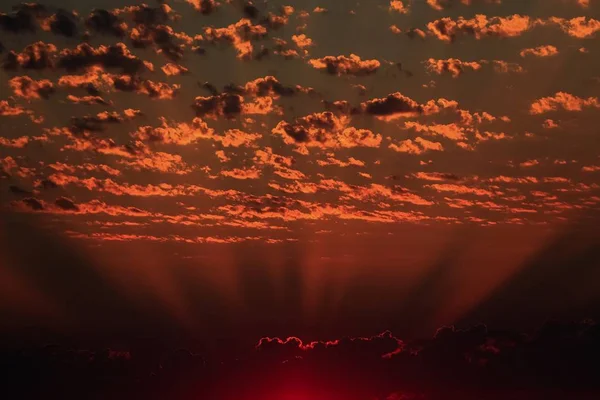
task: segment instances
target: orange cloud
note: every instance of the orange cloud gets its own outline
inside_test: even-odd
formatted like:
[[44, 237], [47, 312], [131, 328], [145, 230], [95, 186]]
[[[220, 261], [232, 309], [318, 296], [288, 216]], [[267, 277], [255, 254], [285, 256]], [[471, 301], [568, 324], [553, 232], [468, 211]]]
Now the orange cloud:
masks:
[[232, 170], [223, 170], [219, 173], [224, 176], [240, 180], [255, 179], [259, 179], [261, 175], [261, 171], [259, 169], [252, 167], [253, 168], [242, 169], [236, 168]]
[[313, 41], [304, 34], [299, 34], [301, 35], [292, 35], [292, 39], [296, 45], [300, 48], [305, 49], [303, 48], [309, 47], [313, 45]]
[[426, 185], [426, 187], [433, 189], [439, 192], [450, 192], [460, 194], [473, 194], [479, 196], [483, 196], [494, 197], [495, 193], [485, 189], [469, 187], [464, 185], [450, 184], [433, 184], [429, 185]]
[[535, 48], [529, 48], [523, 49], [520, 53], [520, 57], [525, 57], [528, 55], [532, 55], [538, 57], [547, 57], [556, 55], [559, 53], [557, 47], [550, 45], [542, 45], [544, 46], [539, 46]]
[[465, 69], [478, 70], [481, 68], [481, 64], [477, 62], [468, 62], [462, 61], [458, 59], [451, 58], [444, 60], [438, 60], [431, 58], [426, 61], [426, 68], [431, 72], [437, 73], [439, 75], [445, 72], [451, 73], [453, 77], [457, 77], [464, 72]]
[[338, 166], [343, 168], [353, 166], [363, 167], [366, 165], [363, 161], [355, 159], [354, 157], [349, 157], [347, 161], [343, 161], [336, 159], [334, 153], [329, 153], [326, 160], [317, 160], [317, 164], [321, 166], [328, 166], [333, 165]]
[[10, 79], [8, 83], [16, 96], [28, 99], [38, 99], [42, 98], [46, 99], [55, 91], [53, 83], [46, 79], [38, 80], [34, 80], [27, 76], [18, 76]]
[[580, 39], [588, 38], [594, 36], [600, 29], [600, 21], [582, 16], [569, 19], [554, 17], [549, 18], [548, 22], [556, 24], [566, 33], [570, 36]]
[[161, 67], [161, 70], [168, 76], [179, 75], [184, 74], [189, 72], [189, 69], [181, 65], [172, 63], [168, 63]]
[[441, 40], [449, 42], [453, 41], [460, 35], [469, 35], [473, 36], [477, 39], [487, 36], [516, 37], [521, 35], [530, 29], [537, 23], [532, 21], [529, 16], [524, 16], [516, 14], [506, 17], [489, 17], [479, 14], [471, 19], [466, 19], [460, 16], [457, 20], [447, 17], [428, 23], [427, 27], [430, 33]]
[[95, 104], [106, 105], [110, 105], [111, 103], [106, 101], [105, 99], [100, 96], [82, 96], [68, 95], [66, 99], [72, 102], [72, 103], [79, 104], [85, 104], [90, 105]]
[[12, 106], [5, 100], [0, 100], [0, 116], [17, 116], [28, 112], [23, 107], [19, 105]]
[[421, 154], [428, 151], [443, 151], [444, 149], [441, 143], [429, 141], [422, 138], [418, 137], [413, 140], [409, 139], [402, 141], [397, 144], [396, 143], [392, 143], [387, 147], [397, 152], [400, 152], [412, 154]]
[[292, 124], [282, 121], [272, 130], [272, 133], [282, 136], [286, 144], [295, 144], [306, 152], [308, 147], [331, 148], [374, 147], [379, 147], [382, 139], [380, 135], [366, 129], [358, 129], [347, 126], [349, 121], [347, 117], [343, 116], [337, 116], [330, 112], [324, 112], [322, 113], [317, 113], [296, 119]]
[[417, 122], [407, 121], [404, 126], [409, 129], [413, 129], [417, 132], [425, 133], [442, 136], [448, 139], [456, 141], [461, 141], [466, 140], [466, 133], [465, 129], [453, 123], [451, 124], [437, 124], [425, 125]]
[[316, 69], [325, 69], [329, 74], [340, 75], [346, 74], [353, 75], [368, 75], [376, 72], [382, 64], [377, 60], [362, 60], [359, 56], [352, 54], [348, 57], [343, 55], [337, 56], [327, 56], [322, 58], [309, 60], [309, 64]]
[[389, 8], [391, 11], [395, 11], [401, 13], [408, 13], [408, 7], [404, 4], [402, 0], [391, 0]]
[[249, 59], [252, 57], [253, 47], [251, 40], [264, 37], [267, 33], [267, 29], [261, 25], [253, 25], [250, 20], [245, 18], [235, 23], [223, 28], [217, 28], [207, 27], [204, 31], [205, 36], [208, 41], [226, 41], [232, 44], [238, 53], [238, 58], [243, 59]]
[[597, 97], [581, 98], [565, 92], [558, 92], [553, 96], [540, 98], [533, 103], [530, 108], [530, 114], [540, 114], [561, 109], [568, 111], [581, 111], [585, 108], [600, 108], [600, 103]]

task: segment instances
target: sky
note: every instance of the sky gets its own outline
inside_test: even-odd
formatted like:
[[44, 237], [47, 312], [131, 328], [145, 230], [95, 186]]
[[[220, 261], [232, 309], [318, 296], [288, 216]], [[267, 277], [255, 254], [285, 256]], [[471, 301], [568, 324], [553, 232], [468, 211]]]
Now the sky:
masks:
[[[307, 359], [300, 371], [313, 364], [339, 366], [347, 350], [303, 358], [314, 349], [347, 348], [356, 371], [368, 369], [350, 343], [373, 343], [375, 351], [398, 364], [373, 367], [381, 377], [412, 369], [406, 354], [433, 354], [434, 365], [450, 368], [445, 346], [462, 349], [454, 340], [467, 343], [459, 358], [469, 360], [460, 391], [483, 379], [469, 368], [477, 363], [512, 372], [515, 366], [497, 354], [522, 346], [527, 361], [533, 344], [543, 349], [568, 336], [590, 354], [599, 349], [598, 327], [591, 320], [600, 318], [600, 138], [598, 130], [600, 103], [600, 4], [595, 0], [449, 0], [297, 1], [176, 0], [141, 3], [125, 0], [90, 1], [52, 0], [42, 3], [3, 3], [0, 7], [0, 303], [2, 347], [13, 349], [57, 342], [77, 351], [111, 348], [106, 360], [129, 363], [148, 350], [133, 351], [143, 338], [170, 350], [181, 347], [221, 364], [246, 355], [270, 374], [275, 363]], [[377, 379], [369, 377], [364, 399], [439, 398], [418, 384], [401, 394], [386, 382], [381, 393], [370, 393]], [[551, 374], [535, 381], [542, 390], [553, 380], [582, 389], [568, 372], [562, 381]], [[575, 357], [572, 368], [583, 380], [589, 364]], [[235, 365], [215, 381], [227, 381], [249, 365]], [[275, 355], [254, 361], [256, 351], [264, 348]], [[425, 367], [415, 382], [438, 373]], [[530, 386], [517, 378], [504, 389]], [[503, 341], [508, 332], [528, 339]], [[214, 398], [253, 398], [221, 393]], [[555, 361], [535, 359], [528, 367]]]

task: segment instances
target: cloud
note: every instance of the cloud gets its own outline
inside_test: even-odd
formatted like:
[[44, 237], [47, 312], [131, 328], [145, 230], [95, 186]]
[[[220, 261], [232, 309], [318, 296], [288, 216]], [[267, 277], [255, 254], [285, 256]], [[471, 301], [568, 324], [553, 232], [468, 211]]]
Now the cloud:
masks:
[[73, 12], [62, 10], [58, 10], [56, 13], [42, 20], [40, 24], [43, 30], [49, 31], [55, 34], [70, 37], [75, 37], [78, 33], [78, 28], [77, 24], [78, 20], [78, 15]]
[[70, 199], [65, 197], [61, 197], [57, 199], [56, 198], [55, 205], [58, 207], [64, 210], [73, 211], [78, 211], [79, 207]]
[[413, 154], [422, 154], [428, 151], [443, 151], [444, 149], [441, 143], [437, 142], [434, 142], [418, 137], [413, 140], [409, 139], [401, 141], [397, 144], [392, 142], [388, 147], [392, 150], [397, 152]]
[[585, 108], [600, 108], [600, 103], [597, 97], [581, 98], [565, 92], [558, 92], [553, 96], [541, 98], [532, 103], [529, 112], [534, 115], [541, 114], [562, 109], [568, 111], [581, 111]]
[[434, 184], [426, 185], [426, 187], [430, 188], [439, 192], [450, 192], [458, 194], [471, 194], [479, 196], [496, 197], [495, 193], [485, 189], [479, 188], [470, 187], [465, 185], [451, 184]]
[[447, 17], [428, 23], [427, 27], [430, 33], [442, 41], [452, 42], [460, 35], [469, 35], [479, 39], [485, 36], [516, 37], [521, 35], [536, 25], [536, 22], [532, 21], [529, 16], [524, 16], [517, 14], [505, 17], [489, 17], [479, 14], [470, 20], [460, 16], [457, 20]]
[[325, 112], [321, 113], [316, 113], [296, 119], [293, 123], [281, 121], [271, 132], [281, 136], [286, 144], [293, 144], [300, 147], [301, 151], [306, 152], [308, 147], [329, 148], [375, 147], [379, 147], [382, 139], [380, 135], [366, 129], [358, 129], [347, 126], [349, 121], [347, 117], [343, 116], [339, 117], [330, 112]]
[[15, 96], [27, 99], [39, 99], [41, 98], [48, 99], [51, 94], [55, 92], [54, 86], [52, 82], [46, 79], [36, 81], [27, 76], [18, 76], [10, 79], [8, 83], [10, 88], [12, 89]]
[[259, 179], [261, 175], [261, 171], [254, 167], [244, 169], [236, 168], [232, 170], [223, 170], [219, 173], [223, 176], [232, 178], [240, 180], [248, 180]]
[[101, 45], [95, 48], [86, 43], [80, 44], [73, 49], [64, 49], [60, 52], [57, 63], [57, 66], [65, 69], [71, 72], [87, 68], [93, 66], [100, 66], [106, 68], [111, 68], [120, 69], [123, 73], [131, 75], [153, 70], [153, 66], [150, 62], [142, 60], [133, 54], [131, 52], [124, 43], [120, 42], [109, 46]]
[[437, 60], [430, 57], [426, 62], [426, 68], [431, 72], [438, 73], [436, 74], [440, 75], [445, 72], [451, 73], [453, 77], [457, 77], [463, 73], [466, 69], [479, 70], [482, 66], [479, 62], [468, 62], [462, 61], [458, 59], [451, 58], [444, 60]]
[[502, 0], [427, 0], [427, 4], [432, 8], [438, 11], [440, 11], [453, 6], [459, 2], [464, 5], [470, 5], [474, 2], [481, 2], [485, 1], [486, 3], [501, 4]]
[[160, 69], [168, 76], [178, 75], [185, 74], [189, 72], [189, 69], [181, 65], [172, 63], [167, 63]]
[[122, 14], [130, 16], [135, 23], [150, 26], [165, 23], [171, 19], [175, 18], [176, 14], [168, 4], [163, 3], [154, 8], [144, 4], [133, 6], [127, 6], [120, 9], [114, 9], [113, 12], [117, 16]]
[[197, 11], [205, 15], [208, 15], [215, 11], [217, 7], [217, 2], [214, 0], [184, 0], [189, 4]]
[[0, 13], [0, 28], [4, 31], [13, 33], [28, 32], [35, 32], [37, 26], [36, 17], [36, 9], [25, 4], [17, 7], [11, 14]]
[[72, 102], [72, 103], [79, 104], [93, 105], [94, 104], [106, 105], [110, 105], [111, 103], [105, 100], [100, 96], [82, 96], [68, 95], [66, 99]]
[[425, 112], [424, 107], [415, 101], [399, 92], [395, 92], [383, 98], [372, 99], [361, 104], [361, 108], [365, 113], [384, 120], [391, 120], [399, 118], [417, 116]]
[[168, 144], [187, 145], [194, 143], [200, 140], [210, 140], [220, 143], [224, 147], [233, 147], [250, 146], [262, 136], [259, 134], [245, 132], [238, 129], [232, 129], [228, 130], [223, 134], [217, 134], [214, 129], [210, 128], [202, 119], [197, 117], [193, 119], [191, 124], [185, 123], [169, 123], [166, 118], [161, 117], [161, 126], [157, 127], [146, 126], [142, 126], [130, 135], [135, 140], [146, 142], [155, 142]]
[[269, 97], [290, 96], [302, 91], [308, 91], [300, 86], [293, 87], [285, 86], [278, 81], [274, 76], [266, 76], [263, 78], [258, 78], [252, 81], [247, 82], [243, 88], [243, 93], [250, 95], [261, 97], [271, 96]]
[[319, 69], [324, 69], [329, 73], [335, 75], [355, 75], [359, 76], [364, 75], [369, 75], [375, 73], [381, 65], [379, 61], [374, 59], [370, 60], [362, 60], [359, 56], [352, 54], [348, 57], [343, 55], [337, 56], [326, 56], [322, 58], [309, 60], [309, 64], [314, 68]]
[[363, 167], [365, 166], [365, 162], [357, 159], [353, 157], [349, 157], [347, 161], [343, 161], [336, 158], [334, 153], [327, 153], [327, 160], [317, 160], [317, 164], [320, 166], [329, 166], [333, 165], [338, 166], [343, 168], [352, 166]]
[[297, 46], [302, 49], [312, 46], [314, 44], [312, 40], [304, 34], [299, 34], [301, 35], [292, 35], [292, 40], [296, 45]]
[[194, 41], [203, 39], [201, 35], [197, 35], [192, 37], [182, 32], [179, 33], [174, 31], [173, 28], [167, 25], [146, 25], [140, 24], [131, 29], [129, 36], [134, 46], [140, 48], [145, 48], [149, 46], [153, 46], [157, 54], [162, 54], [169, 59], [173, 61], [179, 61], [183, 56], [186, 45], [191, 45]]
[[122, 39], [127, 31], [128, 27], [126, 23], [120, 19], [120, 17], [116, 13], [102, 9], [94, 9], [85, 20], [85, 26], [95, 32], [103, 34], [115, 36]]
[[195, 112], [198, 117], [207, 117], [216, 118], [223, 116], [231, 119], [242, 112], [242, 105], [244, 101], [243, 97], [237, 94], [224, 93], [218, 95], [206, 97], [199, 96], [195, 98], [194, 104], [192, 106]]
[[408, 13], [409, 9], [409, 7], [404, 4], [402, 0], [391, 0], [390, 3], [389, 9], [392, 11], [398, 12], [404, 14]]
[[424, 133], [437, 136], [441, 136], [454, 141], [462, 141], [467, 140], [466, 134], [468, 133], [466, 129], [454, 123], [448, 124], [434, 124], [426, 125], [418, 122], [408, 121], [404, 123], [404, 127], [408, 129], [412, 129], [420, 133]]
[[523, 49], [520, 53], [520, 57], [525, 57], [528, 55], [532, 55], [538, 57], [547, 57], [556, 55], [559, 53], [557, 47], [550, 45], [542, 45], [544, 46], [539, 46], [535, 48], [529, 48]]
[[550, 119], [546, 119], [543, 123], [542, 125], [545, 129], [549, 129], [558, 128], [559, 126], [554, 120]]
[[231, 43], [238, 52], [238, 58], [247, 60], [252, 58], [253, 46], [251, 41], [262, 38], [267, 35], [267, 30], [264, 26], [258, 25], [253, 25], [251, 21], [248, 19], [243, 18], [236, 23], [223, 28], [206, 27], [204, 30], [205, 39], [210, 42], [218, 42], [223, 41]]
[[4, 100], [0, 100], [0, 116], [16, 116], [21, 115], [27, 113], [27, 110], [22, 107], [23, 106], [17, 105], [11, 106], [8, 101]]
[[39, 41], [25, 47], [21, 53], [16, 53], [12, 51], [8, 53], [3, 64], [3, 69], [15, 69], [19, 67], [25, 69], [31, 69], [40, 70], [54, 67], [54, 63], [52, 59], [53, 54], [57, 52], [56, 45]]
[[580, 39], [590, 38], [596, 34], [600, 29], [600, 21], [582, 16], [569, 19], [554, 17], [549, 18], [548, 22], [559, 25], [562, 30], [570, 36]]
[[162, 100], [167, 99], [172, 99], [176, 96], [182, 86], [178, 84], [170, 84], [162, 82], [157, 82], [146, 79], [142, 79], [128, 75], [121, 75], [123, 76], [116, 77], [114, 81], [114, 88], [121, 91], [132, 92], [148, 95], [149, 97]]
[[288, 337], [284, 339], [276, 337], [264, 337], [259, 340], [255, 347], [257, 351], [266, 352], [274, 352], [283, 349], [284, 353], [299, 351], [298, 355], [309, 351], [323, 351], [327, 349], [335, 349], [336, 352], [359, 352], [368, 356], [374, 353], [384, 359], [388, 359], [402, 352], [405, 342], [395, 337], [389, 330], [377, 335], [370, 337], [352, 337], [327, 341], [320, 341], [304, 342], [297, 337]]

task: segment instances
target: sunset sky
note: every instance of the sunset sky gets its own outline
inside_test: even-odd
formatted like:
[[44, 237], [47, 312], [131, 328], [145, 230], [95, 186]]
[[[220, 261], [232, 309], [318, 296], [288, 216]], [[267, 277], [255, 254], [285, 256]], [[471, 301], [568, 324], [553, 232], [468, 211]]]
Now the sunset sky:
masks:
[[171, 346], [217, 355], [233, 348], [252, 352], [256, 343], [283, 344], [290, 335], [305, 341], [334, 341], [344, 337], [384, 340], [405, 340], [432, 338], [441, 325], [467, 329], [482, 322], [490, 328], [532, 333], [549, 320], [581, 321], [600, 317], [600, 3], [595, 0], [279, 0], [248, 2], [240, 0], [101, 1], [49, 0], [43, 4], [3, 2], [0, 8], [0, 308], [0, 326], [9, 338], [31, 335], [45, 343], [67, 334], [81, 346], [127, 346], [142, 333]]

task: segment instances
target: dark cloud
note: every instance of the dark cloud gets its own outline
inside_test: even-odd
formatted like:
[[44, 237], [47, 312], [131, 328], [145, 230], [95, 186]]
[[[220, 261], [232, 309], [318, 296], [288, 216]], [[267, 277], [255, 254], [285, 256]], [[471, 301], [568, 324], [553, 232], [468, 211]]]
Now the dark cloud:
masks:
[[56, 45], [39, 41], [25, 47], [21, 53], [10, 51], [5, 58], [3, 65], [3, 69], [14, 69], [19, 68], [41, 70], [54, 67], [54, 63], [52, 59], [53, 54], [57, 52]]
[[19, 196], [32, 196], [33, 194], [31, 191], [24, 189], [19, 186], [15, 185], [10, 185], [9, 187], [9, 191], [13, 194]]
[[95, 65], [110, 68], [120, 69], [124, 74], [136, 74], [146, 70], [152, 69], [151, 64], [146, 62], [132, 54], [125, 44], [119, 43], [108, 46], [100, 46], [95, 48], [84, 42], [73, 49], [66, 49], [61, 52], [57, 64], [58, 66], [71, 72], [83, 69]]
[[103, 34], [112, 35], [121, 38], [125, 35], [128, 26], [114, 12], [101, 9], [94, 9], [85, 20], [85, 26], [96, 32]]
[[420, 114], [424, 111], [423, 106], [410, 98], [398, 92], [386, 96], [385, 98], [372, 99], [361, 104], [361, 106], [365, 113], [380, 117], [385, 117]]
[[132, 19], [136, 23], [150, 26], [165, 23], [170, 19], [170, 16], [173, 11], [169, 5], [165, 4], [161, 4], [157, 7], [151, 7], [145, 4], [134, 6], [129, 6], [115, 11], [118, 13], [128, 14]]
[[242, 96], [236, 94], [224, 93], [219, 95], [206, 97], [197, 96], [194, 103], [192, 106], [197, 116], [201, 117], [206, 116], [216, 117], [220, 116], [224, 116], [228, 118], [232, 118], [241, 113], [242, 109], [242, 105], [244, 101]]
[[218, 96], [220, 93], [217, 87], [214, 85], [208, 82], [205, 82], [201, 84], [199, 82], [198, 84], [200, 87], [205, 89], [209, 92], [211, 96]]
[[344, 74], [361, 76], [362, 75], [369, 75], [375, 73], [382, 64], [377, 60], [362, 60], [359, 56], [352, 54], [349, 56], [342, 55], [338, 56], [328, 56], [321, 58], [309, 60], [309, 64], [318, 69], [322, 69], [333, 75], [342, 75]]
[[251, 2], [245, 2], [243, 5], [243, 12], [246, 17], [253, 19], [257, 18], [259, 15], [259, 11], [257, 7]]
[[57, 199], [56, 198], [55, 205], [61, 209], [71, 211], [78, 211], [79, 207], [70, 199], [65, 197], [61, 197]]
[[43, 210], [45, 208], [44, 207], [43, 203], [39, 200], [33, 197], [29, 197], [22, 200], [21, 201], [22, 204], [31, 209], [37, 211]]
[[58, 35], [62, 35], [68, 37], [74, 37], [78, 32], [78, 28], [77, 24], [78, 20], [77, 16], [72, 12], [64, 10], [58, 10], [55, 14], [48, 18], [47, 22], [49, 26], [50, 31]]
[[16, 8], [11, 14], [0, 13], [0, 28], [4, 31], [13, 33], [28, 32], [35, 32], [37, 25], [35, 8], [34, 9], [24, 4]]

